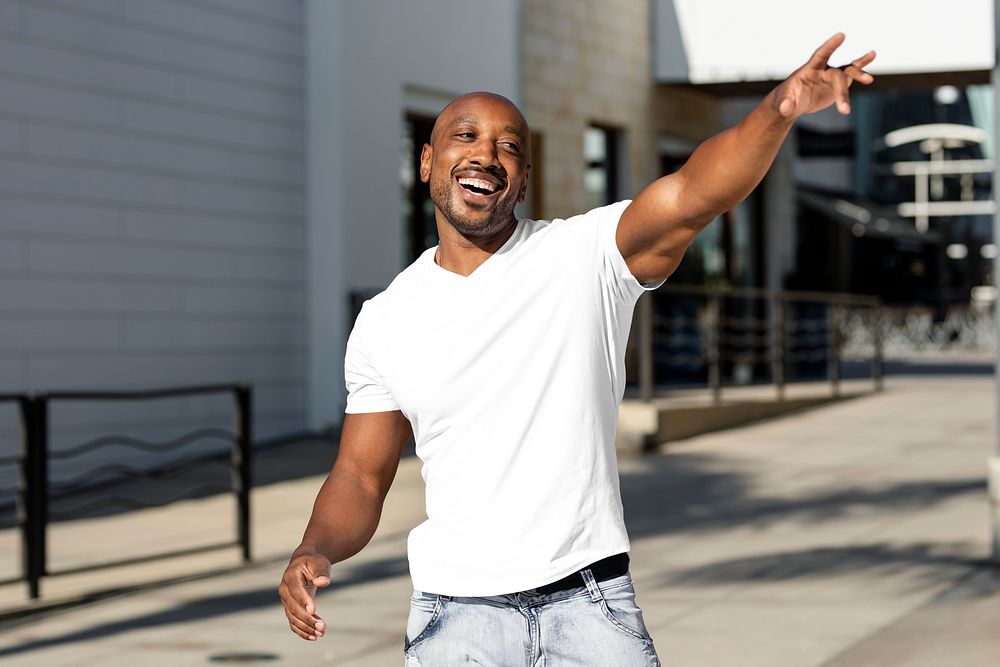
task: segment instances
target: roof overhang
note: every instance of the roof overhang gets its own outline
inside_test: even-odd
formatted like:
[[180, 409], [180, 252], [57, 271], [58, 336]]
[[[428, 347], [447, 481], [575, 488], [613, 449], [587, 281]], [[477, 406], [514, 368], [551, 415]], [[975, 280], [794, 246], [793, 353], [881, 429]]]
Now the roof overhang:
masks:
[[831, 62], [839, 65], [874, 48], [879, 56], [869, 69], [877, 78], [874, 89], [925, 89], [944, 84], [964, 85], [988, 82], [994, 59], [993, 0], [964, 0], [944, 3], [939, 0], [844, 0], [826, 4], [787, 0], [654, 0], [653, 75], [657, 83], [689, 85], [720, 95], [763, 94], [802, 64], [823, 40], [840, 30], [848, 37]]

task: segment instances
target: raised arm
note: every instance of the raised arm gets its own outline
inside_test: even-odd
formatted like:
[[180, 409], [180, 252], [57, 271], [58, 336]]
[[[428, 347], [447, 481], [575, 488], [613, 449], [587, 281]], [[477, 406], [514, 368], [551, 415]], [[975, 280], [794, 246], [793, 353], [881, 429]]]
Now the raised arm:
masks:
[[279, 587], [279, 594], [292, 631], [304, 639], [314, 640], [325, 634], [326, 622], [316, 614], [315, 591], [330, 584], [329, 571], [331, 564], [344, 560], [360, 551], [370, 540], [379, 522], [384, 500], [395, 476], [403, 447], [411, 435], [410, 425], [400, 411], [374, 413], [345, 415], [338, 456], [334, 465], [317, 496], [310, 519], [301, 542], [292, 555]]
[[848, 89], [853, 81], [870, 84], [874, 78], [862, 69], [875, 59], [873, 50], [842, 68], [830, 67], [827, 62], [844, 40], [844, 35], [839, 33], [826, 41], [807, 62], [767, 95], [761, 103], [736, 126], [702, 143], [678, 172], [661, 178], [646, 187], [625, 210], [619, 223], [616, 240], [631, 272], [641, 283], [650, 284], [665, 279], [673, 272], [696, 235], [715, 217], [739, 203], [756, 187], [770, 166], [795, 119], [801, 115], [818, 111], [834, 104], [842, 115], [850, 112]]

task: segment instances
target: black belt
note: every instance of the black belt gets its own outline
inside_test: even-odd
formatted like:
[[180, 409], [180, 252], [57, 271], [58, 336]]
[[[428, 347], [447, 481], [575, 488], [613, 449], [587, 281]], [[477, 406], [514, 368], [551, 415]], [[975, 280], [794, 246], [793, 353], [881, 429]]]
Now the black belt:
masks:
[[622, 576], [628, 573], [629, 557], [627, 553], [621, 553], [597, 561], [559, 580], [533, 589], [530, 593], [540, 595], [546, 595], [562, 591], [585, 586], [581, 573], [589, 569], [597, 582], [605, 581]]

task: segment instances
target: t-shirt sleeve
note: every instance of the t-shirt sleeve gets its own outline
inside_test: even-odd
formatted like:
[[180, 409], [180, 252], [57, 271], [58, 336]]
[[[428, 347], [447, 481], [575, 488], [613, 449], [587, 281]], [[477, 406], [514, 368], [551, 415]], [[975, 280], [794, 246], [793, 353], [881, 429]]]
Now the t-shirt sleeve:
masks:
[[385, 384], [369, 352], [370, 341], [367, 329], [369, 312], [363, 307], [348, 340], [345, 358], [345, 380], [348, 394], [346, 412], [351, 414], [391, 411], [400, 409]]
[[639, 282], [630, 271], [616, 241], [616, 232], [621, 216], [632, 200], [624, 200], [593, 210], [586, 215], [596, 216], [598, 249], [602, 256], [606, 281], [610, 283], [610, 287], [623, 298], [637, 299], [643, 292], [656, 289], [666, 281], [659, 281], [653, 284], [645, 285]]

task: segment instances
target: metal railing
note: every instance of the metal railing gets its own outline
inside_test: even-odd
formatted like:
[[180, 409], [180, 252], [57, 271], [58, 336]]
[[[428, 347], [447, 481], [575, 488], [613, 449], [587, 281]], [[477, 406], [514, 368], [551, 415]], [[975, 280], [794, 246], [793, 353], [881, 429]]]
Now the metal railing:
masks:
[[883, 347], [884, 329], [880, 316], [881, 301], [875, 296], [798, 291], [668, 285], [641, 297], [637, 308], [634, 346], [630, 346], [628, 365], [638, 372], [638, 395], [644, 401], [652, 400], [656, 388], [679, 376], [688, 378], [690, 384], [710, 387], [715, 405], [721, 403], [726, 376], [734, 384], [747, 384], [763, 376], [775, 388], [778, 399], [783, 401], [791, 370], [799, 369], [799, 375], [827, 377], [834, 395], [839, 395], [847, 325], [868, 327], [871, 345], [867, 355], [876, 391], [883, 387]]
[[[18, 402], [20, 414], [20, 450], [18, 455], [0, 458], [0, 466], [18, 465], [17, 524], [21, 534], [22, 576], [0, 582], [4, 584], [25, 580], [32, 598], [39, 597], [41, 577], [71, 574], [239, 546], [244, 561], [251, 560], [250, 535], [250, 502], [252, 447], [252, 387], [240, 384], [221, 384], [138, 391], [70, 391], [24, 394], [0, 394], [0, 402]], [[218, 491], [230, 491], [236, 496], [237, 534], [235, 540], [190, 548], [160, 552], [152, 555], [101, 562], [69, 569], [53, 570], [48, 567], [47, 531], [51, 521], [79, 518], [110, 508], [134, 509], [160, 506], [197, 495]], [[50, 409], [54, 402], [99, 401], [146, 401], [187, 396], [201, 396], [220, 393], [233, 395], [235, 412], [234, 429], [201, 428], [166, 442], [155, 443], [122, 435], [102, 436], [56, 452], [50, 451], [49, 433]], [[111, 495], [56, 513], [51, 511], [50, 500], [93, 486], [96, 479], [165, 479], [220, 460], [219, 454], [195, 455], [157, 469], [138, 469], [118, 463], [95, 468], [69, 481], [54, 483], [49, 480], [49, 463], [54, 460], [67, 460], [113, 445], [154, 453], [168, 452], [186, 444], [204, 439], [218, 439], [230, 443], [228, 462], [231, 475], [230, 485], [212, 484], [199, 486], [162, 501], [149, 502]]]

